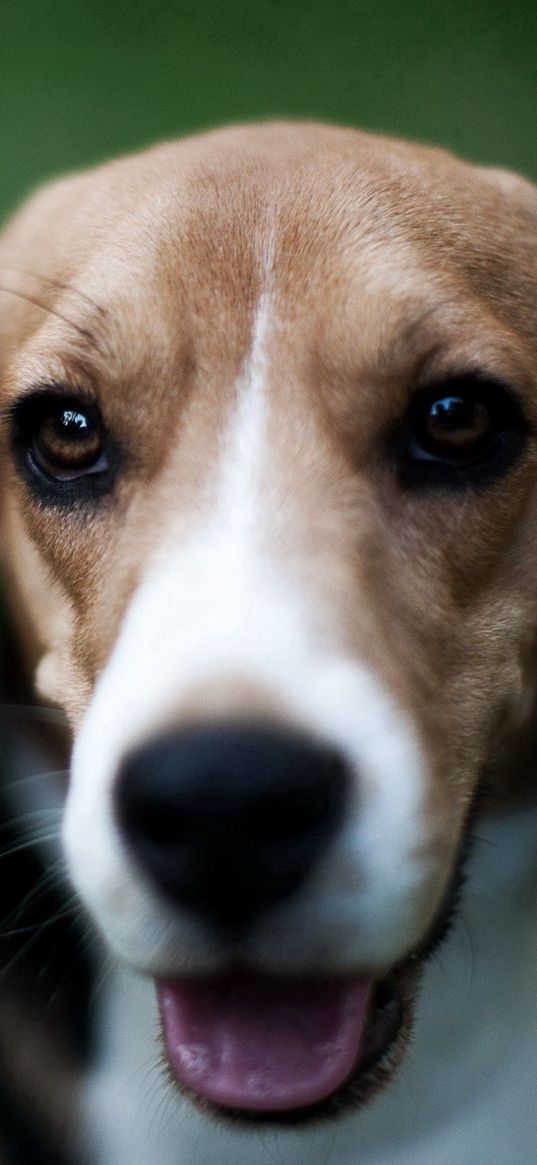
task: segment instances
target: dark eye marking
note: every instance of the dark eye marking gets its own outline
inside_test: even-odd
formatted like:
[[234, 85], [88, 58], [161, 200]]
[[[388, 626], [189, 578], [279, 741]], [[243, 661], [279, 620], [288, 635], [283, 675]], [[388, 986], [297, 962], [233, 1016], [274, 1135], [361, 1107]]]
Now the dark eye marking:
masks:
[[491, 483], [509, 470], [521, 454], [526, 444], [529, 428], [517, 395], [511, 388], [485, 376], [470, 374], [451, 378], [421, 390], [412, 402], [406, 415], [389, 437], [389, 449], [395, 460], [400, 480], [404, 486], [419, 488], [438, 487], [462, 489]]
[[11, 445], [17, 464], [33, 493], [44, 503], [67, 506], [96, 502], [112, 489], [118, 460], [117, 446], [108, 433], [97, 405], [86, 396], [62, 386], [51, 385], [40, 388], [17, 401], [11, 411]]

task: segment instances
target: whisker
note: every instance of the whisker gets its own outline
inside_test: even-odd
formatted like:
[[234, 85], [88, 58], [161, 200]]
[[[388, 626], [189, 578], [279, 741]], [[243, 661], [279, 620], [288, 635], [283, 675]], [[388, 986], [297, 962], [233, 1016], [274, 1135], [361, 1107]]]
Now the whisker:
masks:
[[485, 845], [490, 847], [495, 848], [497, 843], [490, 838], [485, 837], [473, 831], [467, 836], [475, 843], [479, 843], [481, 845]]
[[170, 1126], [175, 1114], [175, 1097], [171, 1088], [165, 1086], [167, 1082], [160, 1059], [155, 1065], [160, 1074], [153, 1077], [152, 1086], [148, 1091], [148, 1103], [153, 1109], [153, 1113], [149, 1123], [149, 1129], [150, 1135], [156, 1135], [164, 1133]]
[[76, 925], [79, 933], [76, 944], [76, 953], [80, 958], [89, 962], [93, 969], [91, 984], [88, 997], [90, 1009], [99, 1006], [101, 997], [113, 975], [114, 965], [112, 958], [108, 953], [100, 953], [100, 947], [97, 942], [95, 932], [79, 900], [78, 905], [78, 913], [74, 915], [67, 929], [71, 929]]
[[18, 925], [24, 914], [25, 909], [32, 905], [38, 904], [46, 895], [50, 889], [61, 884], [65, 868], [63, 858], [58, 858], [51, 866], [44, 871], [27, 893], [4, 918], [0, 925], [0, 938], [5, 927], [14, 927]]
[[24, 829], [31, 826], [34, 821], [52, 817], [56, 819], [59, 823], [61, 819], [61, 810], [60, 806], [46, 806], [24, 811], [24, 813], [14, 815], [5, 820], [0, 823], [0, 833], [13, 829]]
[[[46, 871], [31, 888], [5, 922], [1, 933], [5, 933], [4, 927], [8, 926], [13, 929], [24, 925], [24, 914], [30, 908], [37, 907], [60, 883], [61, 875], [60, 863], [56, 867]], [[57, 909], [64, 909], [64, 902]], [[35, 925], [42, 925], [40, 921]]]
[[159, 1101], [163, 1083], [163, 1077], [162, 1066], [160, 1058], [156, 1060], [152, 1057], [146, 1061], [147, 1067], [141, 1080], [142, 1088], [142, 1108], [144, 1113], [144, 1117], [149, 1121], [149, 1126], [151, 1130], [156, 1118]]
[[81, 335], [106, 359], [106, 354], [100, 347], [91, 331], [81, 325], [70, 319], [58, 310], [43, 303], [38, 299], [27, 294], [4, 285], [0, 283], [0, 292], [13, 295], [18, 298], [29, 303], [54, 316], [66, 323]]
[[[62, 784], [68, 780], [70, 775], [70, 770], [66, 768], [46, 771], [41, 771], [16, 778], [15, 780], [8, 782], [3, 782], [1, 787], [3, 791], [20, 790], [22, 786], [27, 785], [33, 782], [46, 782], [58, 784]], [[9, 825], [11, 819], [6, 823]]]
[[0, 706], [0, 718], [4, 717], [19, 720], [31, 719], [36, 720], [43, 720], [47, 722], [59, 725], [61, 727], [68, 727], [67, 719], [64, 712], [60, 709], [49, 707], [36, 705], [8, 704], [2, 703]]
[[75, 902], [72, 902], [59, 909], [49, 918], [43, 921], [25, 926], [18, 927], [8, 930], [2, 930], [0, 934], [0, 938], [8, 939], [39, 930], [41, 931], [50, 925], [68, 918], [73, 919], [75, 910], [79, 909], [79, 905]]
[[59, 830], [52, 832], [49, 831], [37, 834], [24, 841], [0, 851], [0, 861], [7, 858], [30, 849], [34, 846], [40, 845], [50, 841], [59, 839]]
[[42, 932], [50, 925], [52, 920], [46, 920], [30, 936], [27, 942], [22, 945], [15, 953], [11, 959], [0, 969], [0, 978], [5, 977], [16, 967], [36, 944]]
[[21, 275], [25, 277], [34, 278], [49, 286], [59, 290], [65, 290], [74, 294], [87, 303], [98, 313], [103, 317], [108, 314], [107, 310], [88, 295], [75, 287], [72, 284], [53, 279], [34, 271], [29, 271], [15, 267], [6, 266], [2, 266], [1, 270], [7, 273], [12, 273]]

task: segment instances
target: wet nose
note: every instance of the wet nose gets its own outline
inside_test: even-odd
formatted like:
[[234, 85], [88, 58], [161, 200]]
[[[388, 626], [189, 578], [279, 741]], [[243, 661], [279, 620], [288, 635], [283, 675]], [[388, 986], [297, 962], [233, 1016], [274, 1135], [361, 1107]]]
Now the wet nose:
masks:
[[116, 818], [127, 847], [154, 884], [178, 907], [186, 908], [220, 930], [234, 932], [247, 930], [261, 913], [293, 894], [313, 871], [337, 829], [342, 816], [348, 777], [346, 762], [335, 748], [295, 731], [262, 725], [236, 725], [218, 724], [170, 731], [146, 741], [125, 758], [115, 788]]

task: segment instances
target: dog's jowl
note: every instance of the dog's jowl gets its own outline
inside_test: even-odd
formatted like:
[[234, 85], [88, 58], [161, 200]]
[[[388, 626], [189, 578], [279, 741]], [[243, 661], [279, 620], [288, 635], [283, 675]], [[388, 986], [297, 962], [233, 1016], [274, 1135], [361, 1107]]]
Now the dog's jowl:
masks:
[[1, 507], [5, 584], [26, 667], [43, 699], [66, 710], [74, 742], [62, 837], [70, 877], [113, 962], [96, 1018], [98, 1054], [82, 1089], [80, 1158], [99, 1165], [507, 1165], [534, 1165], [537, 1141], [537, 800], [535, 785], [537, 579], [537, 193], [529, 182], [501, 171], [471, 166], [441, 151], [327, 126], [285, 124], [235, 128], [161, 146], [46, 187], [9, 223], [0, 240]]

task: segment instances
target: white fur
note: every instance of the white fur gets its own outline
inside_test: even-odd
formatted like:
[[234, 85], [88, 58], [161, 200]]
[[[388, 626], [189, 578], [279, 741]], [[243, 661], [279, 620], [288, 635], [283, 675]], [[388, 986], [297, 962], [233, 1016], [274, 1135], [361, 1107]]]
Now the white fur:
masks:
[[354, 794], [343, 828], [323, 861], [299, 894], [259, 922], [243, 952], [254, 964], [267, 969], [381, 969], [397, 960], [419, 940], [441, 897], [444, 885], [425, 843], [434, 844], [434, 827], [424, 808], [428, 774], [416, 730], [372, 672], [357, 660], [346, 658], [329, 630], [334, 613], [319, 613], [317, 596], [303, 592], [271, 545], [273, 495], [263, 489], [272, 467], [265, 436], [268, 416], [266, 339], [271, 327], [269, 293], [263, 293], [254, 325], [251, 353], [239, 394], [237, 410], [224, 441], [215, 506], [202, 529], [177, 545], [173, 529], [155, 555], [125, 617], [113, 654], [98, 684], [76, 743], [64, 835], [72, 877], [116, 952], [139, 969], [155, 974], [215, 969], [228, 953], [202, 924], [166, 905], [132, 864], [112, 820], [111, 790], [116, 771], [128, 749], [172, 721], [197, 684], [239, 676], [272, 692], [293, 722], [336, 745], [348, 758], [355, 775]]
[[[343, 822], [318, 866], [298, 892], [260, 919], [234, 957], [266, 971], [383, 973], [422, 938], [440, 903], [458, 844], [461, 808], [445, 803], [448, 793], [434, 784], [417, 718], [399, 704], [385, 679], [360, 657], [310, 562], [300, 578], [301, 520], [271, 450], [271, 345], [280, 324], [272, 275], [273, 238], [260, 264], [264, 282], [253, 324], [249, 357], [228, 398], [232, 402], [195, 531], [170, 506], [166, 535], [146, 562], [110, 659], [96, 686], [76, 742], [63, 836], [72, 878], [119, 958], [102, 1010], [102, 1054], [86, 1095], [84, 1150], [93, 1165], [464, 1165], [533, 1165], [536, 1155], [535, 1089], [537, 1001], [534, 979], [537, 949], [537, 809], [481, 827], [460, 917], [448, 941], [428, 964], [419, 1000], [415, 1040], [395, 1077], [370, 1104], [336, 1120], [293, 1131], [251, 1126], [242, 1131], [214, 1121], [180, 1098], [161, 1068], [154, 986], [149, 978], [219, 970], [231, 954], [207, 926], [166, 904], [132, 859], [113, 818], [113, 784], [124, 758], [133, 747], [178, 721], [200, 688], [235, 679], [257, 687], [290, 723], [334, 745], [347, 759], [354, 786]], [[319, 255], [338, 236], [332, 280], [329, 249], [316, 269], [313, 297], [324, 266], [329, 302], [334, 291], [355, 329], [360, 301], [366, 371], [375, 345], [386, 371], [390, 328], [382, 327], [382, 291], [390, 291], [390, 319], [420, 310], [419, 326], [442, 298], [442, 331], [432, 336], [427, 367], [437, 369], [458, 349], [448, 324], [449, 271], [416, 281], [416, 254], [400, 241], [375, 165], [367, 178], [367, 156], [358, 218], [364, 222], [361, 257], [344, 224], [353, 210], [345, 192], [347, 160], [335, 198], [333, 230], [318, 230]], [[286, 171], [269, 151], [266, 163], [279, 192], [265, 197], [281, 217], [292, 263], [294, 224], [301, 204], [289, 183], [291, 217], [286, 225]], [[144, 199], [136, 178], [145, 248], [154, 235], [149, 219], [168, 207]], [[40, 676], [49, 695], [57, 690], [58, 654], [42, 661]], [[43, 582], [29, 589], [25, 570], [19, 572], [28, 609], [41, 610]], [[390, 164], [403, 178], [416, 167], [399, 148], [389, 150]], [[305, 274], [313, 236], [307, 232], [295, 253]], [[384, 202], [389, 212], [390, 257], [386, 265], [381, 221]], [[381, 191], [371, 224], [367, 205], [375, 185]], [[403, 332], [411, 360], [417, 353], [414, 330]], [[254, 164], [256, 204], [265, 187]], [[35, 353], [46, 345], [47, 327], [35, 336]], [[310, 182], [310, 148], [306, 144], [303, 179]], [[310, 213], [318, 214], [316, 187], [311, 183]], [[282, 266], [285, 303], [293, 293]], [[497, 335], [491, 346], [491, 369], [499, 352]], [[352, 278], [342, 279], [345, 252]], [[328, 355], [338, 332], [328, 329]], [[348, 370], [352, 351], [341, 339]], [[192, 251], [203, 265], [203, 247]], [[298, 549], [286, 558], [284, 544]]]
[[534, 1165], [537, 1140], [535, 1081], [537, 1034], [537, 995], [534, 970], [537, 960], [537, 811], [512, 814], [503, 820], [480, 825], [461, 914], [449, 938], [429, 963], [420, 997], [414, 1041], [394, 1081], [368, 1106], [335, 1122], [296, 1131], [268, 1129], [240, 1132], [223, 1123], [214, 1123], [173, 1092], [157, 1062], [154, 991], [150, 982], [119, 969], [103, 1005], [103, 1045], [100, 1065], [87, 1096], [87, 1120], [93, 1135], [103, 1139], [97, 1158], [99, 1165], [298, 1165], [515, 1165]]

